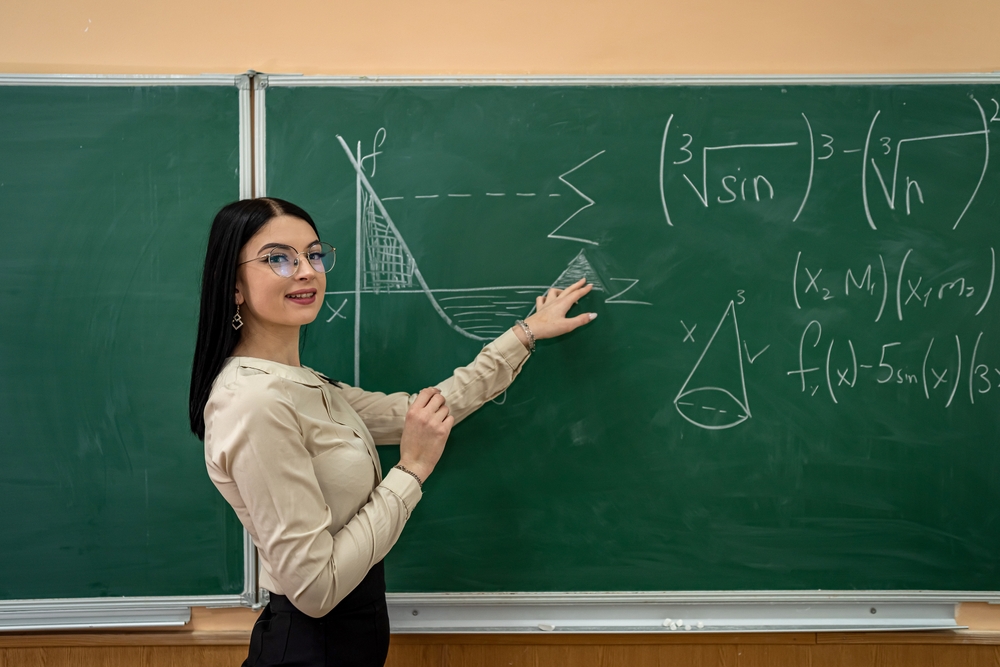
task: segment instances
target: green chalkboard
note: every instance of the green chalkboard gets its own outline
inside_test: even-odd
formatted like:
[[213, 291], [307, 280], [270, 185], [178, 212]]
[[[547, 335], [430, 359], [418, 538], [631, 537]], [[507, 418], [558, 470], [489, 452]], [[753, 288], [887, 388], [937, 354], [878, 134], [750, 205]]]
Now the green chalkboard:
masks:
[[508, 393], [459, 425], [417, 511], [387, 562], [389, 589], [398, 592], [557, 591], [1000, 590], [1000, 290], [995, 289], [1000, 230], [1000, 85], [791, 85], [537, 86], [301, 85], [290, 79], [266, 88], [266, 192], [298, 202], [316, 217], [323, 237], [339, 248], [323, 314], [307, 333], [305, 363], [370, 389], [415, 391], [442, 379], [529, 310], [538, 291], [586, 275], [600, 287], [582, 305], [600, 315], [594, 323], [562, 339], [543, 342]]
[[205, 474], [202, 444], [188, 431], [187, 393], [198, 308], [200, 272], [207, 232], [214, 210], [239, 197], [239, 108], [237, 87], [216, 85], [30, 86], [0, 85], [0, 227], [4, 249], [0, 270], [0, 421], [3, 425], [0, 500], [2, 527], [0, 594], [1, 599], [238, 595], [244, 590], [243, 529]]

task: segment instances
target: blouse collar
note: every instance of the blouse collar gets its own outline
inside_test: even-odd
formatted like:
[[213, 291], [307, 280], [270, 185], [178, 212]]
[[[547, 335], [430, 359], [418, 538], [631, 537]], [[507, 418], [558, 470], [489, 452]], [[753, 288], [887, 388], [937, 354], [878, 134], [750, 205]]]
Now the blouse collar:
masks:
[[320, 387], [327, 383], [326, 379], [308, 367], [302, 366], [292, 366], [269, 360], [251, 357], [238, 356], [230, 359], [241, 367], [254, 369], [272, 375], [309, 387]]

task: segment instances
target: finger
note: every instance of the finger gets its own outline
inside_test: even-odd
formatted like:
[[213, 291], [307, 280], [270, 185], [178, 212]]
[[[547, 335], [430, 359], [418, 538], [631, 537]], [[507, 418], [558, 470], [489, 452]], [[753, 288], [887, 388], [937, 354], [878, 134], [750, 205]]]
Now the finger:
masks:
[[561, 298], [561, 302], [565, 304], [567, 310], [585, 296], [591, 292], [593, 288], [593, 284], [588, 284], [581, 287], [572, 288], [572, 290], [568, 289], [564, 293]]
[[562, 293], [562, 290], [553, 287], [548, 290], [546, 296], [550, 298], [555, 297]]
[[580, 287], [573, 292], [572, 296], [574, 303], [580, 299], [584, 296], [591, 292], [594, 287], [594, 283], [589, 283], [585, 285]]
[[[560, 335], [571, 332], [572, 331], [591, 322], [593, 318], [591, 317], [592, 313], [586, 313], [562, 320], [561, 325]], [[596, 318], [596, 313], [592, 315]]]
[[581, 279], [569, 287], [563, 292], [563, 296], [585, 289], [591, 284], [586, 283], [586, 278], [581, 278]]
[[438, 411], [441, 407], [445, 405], [445, 401], [443, 396], [438, 392], [430, 397], [426, 406], [427, 410], [433, 413]]
[[567, 312], [581, 299], [592, 291], [594, 284], [588, 284], [582, 287], [568, 289], [557, 299], [546, 305], [548, 309], [546, 312], [558, 317], [565, 317]]
[[443, 419], [445, 415], [441, 413], [447, 414], [450, 411], [444, 398], [441, 395], [441, 401], [439, 402], [432, 400], [428, 407], [438, 418]]
[[427, 403], [432, 395], [429, 391], [429, 389], [423, 389], [416, 395], [410, 408], [417, 409], [424, 407]]
[[427, 387], [419, 392], [413, 404], [414, 407], [421, 408], [425, 407], [435, 394], [440, 394], [440, 390], [435, 387]]
[[536, 311], [541, 310], [544, 306], [545, 300], [545, 296], [538, 296], [535, 300], [535, 307]]

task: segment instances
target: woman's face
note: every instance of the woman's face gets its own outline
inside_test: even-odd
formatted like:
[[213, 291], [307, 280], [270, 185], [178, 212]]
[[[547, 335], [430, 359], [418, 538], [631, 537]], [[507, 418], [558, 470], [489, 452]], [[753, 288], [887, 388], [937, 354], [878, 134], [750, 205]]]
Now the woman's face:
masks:
[[[326, 273], [315, 271], [304, 254], [298, 256], [298, 264], [290, 278], [279, 276], [271, 267], [267, 254], [273, 251], [275, 245], [290, 246], [297, 253], [303, 252], [311, 245], [319, 241], [313, 228], [302, 219], [287, 215], [281, 215], [270, 220], [242, 248], [239, 260], [242, 264], [238, 268], [236, 284], [236, 301], [240, 306], [240, 316], [251, 330], [301, 326], [312, 322], [317, 316], [322, 306], [326, 284]], [[287, 257], [289, 262], [295, 258]]]

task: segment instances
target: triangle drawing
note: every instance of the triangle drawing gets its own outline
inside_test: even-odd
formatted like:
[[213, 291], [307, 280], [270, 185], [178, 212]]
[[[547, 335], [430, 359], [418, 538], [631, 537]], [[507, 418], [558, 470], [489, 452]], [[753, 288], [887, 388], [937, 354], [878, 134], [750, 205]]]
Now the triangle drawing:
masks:
[[564, 289], [574, 284], [582, 278], [586, 278], [587, 282], [593, 284], [596, 291], [608, 291], [594, 268], [586, 257], [584, 250], [581, 250], [570, 263], [551, 286], [558, 289]]

